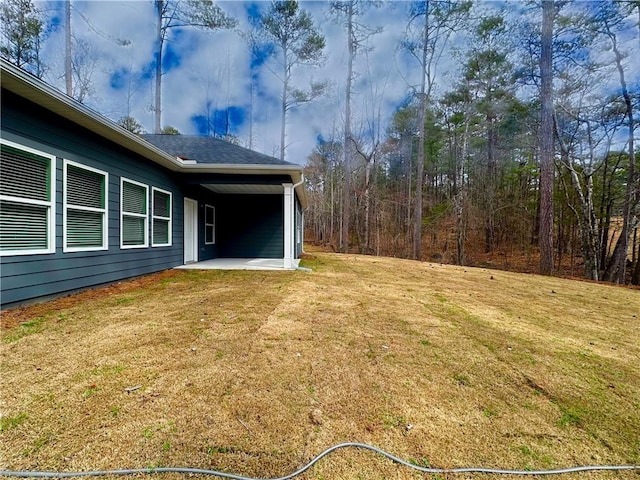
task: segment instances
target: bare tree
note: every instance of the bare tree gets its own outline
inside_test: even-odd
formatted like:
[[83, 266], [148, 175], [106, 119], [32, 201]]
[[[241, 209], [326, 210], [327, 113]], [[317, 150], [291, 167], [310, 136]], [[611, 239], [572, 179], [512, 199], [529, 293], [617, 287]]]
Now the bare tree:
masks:
[[346, 30], [348, 54], [347, 59], [347, 70], [345, 88], [344, 146], [343, 151], [344, 179], [342, 222], [343, 226], [341, 240], [341, 248], [346, 253], [349, 247], [349, 236], [351, 213], [351, 193], [352, 161], [356, 147], [352, 134], [351, 116], [354, 73], [353, 64], [357, 54], [364, 44], [371, 36], [380, 32], [381, 28], [373, 28], [356, 21], [356, 17], [363, 15], [366, 7], [371, 6], [377, 6], [380, 2], [364, 2], [359, 0], [336, 1], [331, 3], [331, 11], [343, 24]]
[[[282, 84], [281, 105], [280, 159], [284, 161], [286, 146], [286, 134], [287, 114], [291, 108], [311, 101], [324, 93], [326, 83], [313, 83], [307, 91], [293, 88], [291, 84], [294, 69], [300, 66], [319, 66], [323, 59], [322, 53], [325, 46], [325, 39], [319, 32], [313, 22], [311, 15], [306, 11], [300, 9], [297, 0], [273, 1], [267, 13], [260, 17], [260, 31], [264, 36], [263, 41], [271, 43], [273, 47], [273, 53], [279, 55], [280, 71], [271, 70]], [[257, 49], [261, 42], [257, 39], [254, 44]]]
[[71, 0], [64, 0], [64, 14], [65, 22], [64, 20], [65, 43], [65, 55], [64, 60], [65, 64], [64, 73], [66, 92], [68, 96], [73, 96], [73, 86], [72, 63], [72, 37], [71, 14]]
[[[576, 113], [565, 111], [565, 115], [573, 116], [570, 122], [560, 120], [555, 115], [556, 134], [560, 148], [560, 158], [562, 166], [569, 172], [572, 187], [578, 201], [577, 207], [573, 206], [568, 193], [568, 188], [563, 186], [567, 197], [567, 204], [573, 211], [578, 222], [580, 236], [581, 250], [584, 262], [584, 274], [587, 279], [599, 280], [599, 238], [595, 214], [593, 178], [594, 174], [595, 152], [592, 123], [589, 119], [580, 117], [580, 111]], [[578, 137], [582, 126], [584, 128], [589, 144], [589, 148], [587, 156], [576, 163], [573, 159], [575, 149], [580, 140]]]
[[193, 27], [211, 31], [227, 28], [233, 28], [236, 24], [235, 20], [225, 14], [223, 10], [211, 0], [154, 0], [154, 4], [156, 16], [156, 42], [154, 55], [155, 63], [155, 92], [153, 109], [154, 113], [155, 133], [161, 133], [162, 115], [162, 83], [163, 67], [162, 63], [165, 43], [171, 30], [177, 28]]
[[367, 75], [369, 79], [369, 90], [367, 98], [363, 101], [364, 108], [363, 117], [364, 130], [360, 136], [361, 141], [355, 141], [358, 152], [365, 162], [364, 189], [364, 232], [363, 251], [368, 254], [372, 252], [371, 243], [372, 229], [371, 225], [373, 216], [372, 207], [372, 178], [380, 151], [383, 130], [382, 121], [382, 103], [388, 80], [388, 74], [374, 85], [373, 77], [370, 67], [369, 56], [366, 52], [367, 66]]
[[418, 112], [418, 151], [413, 224], [413, 245], [412, 258], [421, 259], [422, 229], [424, 165], [425, 161], [424, 145], [425, 141], [425, 114], [428, 104], [431, 100], [436, 78], [437, 66], [450, 37], [455, 30], [467, 17], [472, 3], [467, 1], [462, 2], [429, 0], [415, 3], [412, 9], [403, 46], [418, 62], [420, 70], [420, 83], [417, 95], [419, 101]]
[[554, 177], [554, 161], [555, 151], [554, 147], [553, 108], [553, 83], [552, 58], [553, 30], [555, 11], [555, 0], [542, 0], [542, 9], [541, 49], [540, 62], [541, 88], [540, 96], [541, 102], [539, 138], [540, 154], [540, 211], [539, 234], [538, 238], [540, 250], [540, 274], [549, 275], [553, 272], [554, 264], [554, 251], [553, 247], [554, 227], [553, 193]]
[[625, 108], [625, 115], [627, 120], [629, 163], [627, 169], [627, 182], [625, 196], [622, 209], [622, 229], [614, 250], [611, 261], [605, 272], [605, 280], [617, 283], [626, 283], [626, 266], [628, 254], [628, 247], [631, 234], [638, 220], [635, 210], [638, 204], [638, 181], [635, 170], [635, 124], [633, 104], [627, 83], [623, 61], [625, 57], [618, 41], [618, 29], [622, 27], [625, 22], [625, 17], [621, 6], [602, 2], [596, 16], [594, 25], [601, 35], [609, 41], [615, 58], [615, 64]]

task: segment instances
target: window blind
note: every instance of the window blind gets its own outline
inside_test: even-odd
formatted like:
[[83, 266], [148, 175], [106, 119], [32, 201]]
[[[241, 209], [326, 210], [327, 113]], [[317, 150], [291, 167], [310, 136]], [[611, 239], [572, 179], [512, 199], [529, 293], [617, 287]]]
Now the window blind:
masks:
[[0, 191], [2, 195], [11, 196], [47, 202], [51, 200], [50, 177], [50, 159], [43, 157], [2, 144], [0, 148]]
[[54, 240], [51, 226], [53, 207], [53, 158], [31, 152], [27, 149], [22, 149], [3, 141], [0, 146], [0, 251], [9, 255], [39, 253], [50, 253], [53, 249]]
[[146, 247], [148, 244], [147, 222], [148, 202], [148, 191], [146, 186], [137, 184], [122, 178], [121, 215], [121, 247]]
[[67, 165], [67, 203], [71, 205], [77, 206], [97, 208], [101, 209], [105, 207], [104, 183], [105, 179], [104, 175], [90, 170], [84, 169], [74, 165]]
[[48, 248], [49, 214], [49, 207], [40, 205], [22, 204], [9, 201], [0, 201], [0, 250], [4, 251], [11, 250], [43, 250]]
[[87, 168], [65, 160], [65, 249], [72, 250], [85, 250], [106, 248], [105, 221], [106, 217], [107, 177], [106, 173]]
[[123, 184], [122, 207], [123, 212], [128, 213], [141, 214], [143, 215], [147, 213], [147, 191], [145, 187], [124, 181]]

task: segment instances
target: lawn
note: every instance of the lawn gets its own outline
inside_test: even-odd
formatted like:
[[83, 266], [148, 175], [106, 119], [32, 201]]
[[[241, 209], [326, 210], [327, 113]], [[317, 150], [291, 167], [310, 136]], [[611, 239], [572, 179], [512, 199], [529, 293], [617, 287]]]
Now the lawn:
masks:
[[[222, 470], [248, 476], [275, 477], [291, 473], [327, 447], [345, 441], [369, 443], [417, 464], [448, 468], [470, 466], [519, 469], [546, 469], [579, 465], [640, 464], [640, 290], [564, 279], [373, 257], [318, 253], [304, 262], [313, 272], [278, 272], [170, 271], [3, 314], [0, 377], [0, 468], [70, 471], [143, 467], [182, 466]], [[342, 450], [319, 462], [300, 479], [417, 479], [426, 477], [366, 451]], [[640, 478], [636, 473], [590, 473], [579, 478]], [[468, 474], [427, 478], [479, 478]]]

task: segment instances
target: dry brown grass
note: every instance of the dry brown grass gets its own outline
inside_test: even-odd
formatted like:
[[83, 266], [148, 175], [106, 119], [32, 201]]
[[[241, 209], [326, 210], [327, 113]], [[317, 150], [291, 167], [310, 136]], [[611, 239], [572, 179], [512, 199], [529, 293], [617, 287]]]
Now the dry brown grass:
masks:
[[[307, 263], [314, 273], [174, 271], [57, 301], [5, 313], [1, 347], [0, 414], [0, 467], [11, 469], [77, 470], [164, 466], [186, 466], [217, 469], [250, 476], [273, 477], [292, 472], [325, 448], [343, 441], [364, 441], [416, 462], [441, 467], [475, 466], [542, 469], [583, 464], [640, 464], [640, 292], [618, 287], [537, 276], [382, 258], [319, 253]], [[301, 479], [405, 479], [426, 477], [364, 451], [341, 451], [317, 464]], [[635, 474], [593, 473], [586, 478], [640, 478]]]

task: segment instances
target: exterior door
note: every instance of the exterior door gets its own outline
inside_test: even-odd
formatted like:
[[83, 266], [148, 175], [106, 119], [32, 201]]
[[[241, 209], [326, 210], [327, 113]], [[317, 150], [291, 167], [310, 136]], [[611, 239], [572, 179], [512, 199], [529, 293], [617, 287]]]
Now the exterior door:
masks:
[[191, 199], [184, 197], [184, 264], [193, 263], [198, 262], [198, 208], [197, 210], [198, 204], [196, 200]]

